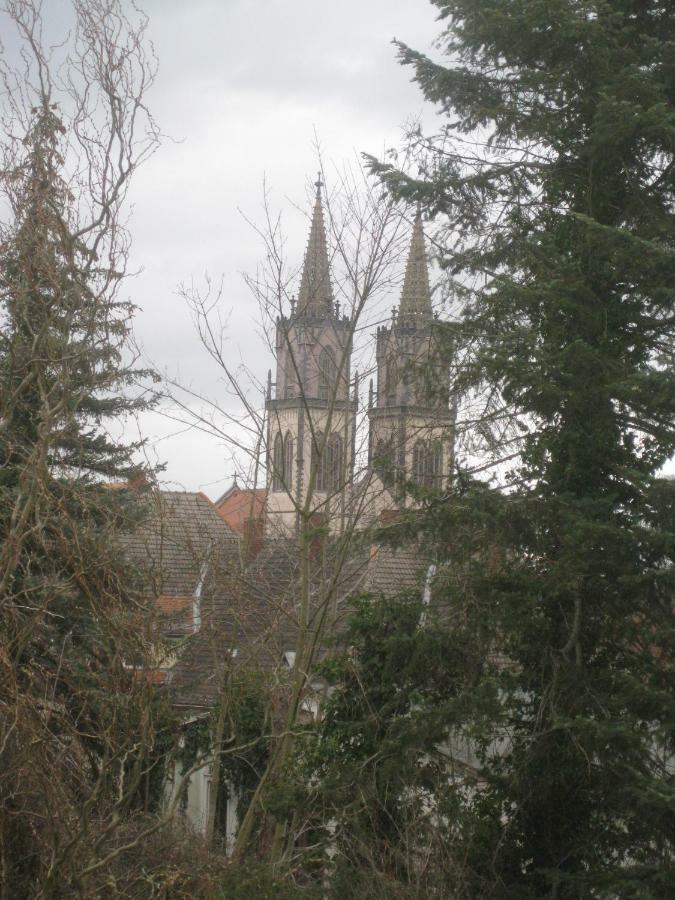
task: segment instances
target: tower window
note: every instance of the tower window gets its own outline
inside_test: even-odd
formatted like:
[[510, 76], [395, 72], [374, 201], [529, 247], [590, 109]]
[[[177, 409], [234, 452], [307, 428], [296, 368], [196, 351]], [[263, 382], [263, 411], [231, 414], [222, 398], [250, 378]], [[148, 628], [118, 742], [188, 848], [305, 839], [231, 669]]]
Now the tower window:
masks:
[[293, 471], [293, 439], [291, 433], [287, 432], [284, 439], [280, 432], [275, 436], [273, 451], [273, 467], [272, 488], [273, 492], [290, 491], [291, 487]]
[[329, 400], [333, 394], [336, 377], [336, 365], [334, 352], [332, 348], [328, 346], [323, 347], [319, 356], [318, 375], [318, 399]]
[[412, 471], [411, 476], [414, 483], [421, 486], [425, 484], [426, 463], [427, 455], [427, 443], [423, 440], [418, 440], [413, 447], [412, 466]]
[[379, 475], [384, 485], [389, 486], [392, 484], [392, 478], [394, 471], [395, 462], [394, 457], [394, 447], [391, 439], [378, 438], [373, 458], [373, 465], [375, 470]]
[[317, 491], [333, 494], [341, 489], [343, 481], [342, 473], [343, 463], [343, 442], [341, 436], [334, 431], [323, 446], [323, 433], [317, 433], [316, 442], [313, 447], [313, 463], [316, 473], [315, 487]]
[[273, 452], [273, 458], [272, 462], [273, 466], [272, 488], [274, 492], [281, 492], [284, 488], [284, 443], [281, 434], [277, 433], [274, 441]]
[[324, 437], [322, 432], [316, 432], [312, 445], [312, 468], [315, 473], [315, 480], [314, 484], [317, 491], [325, 491], [325, 467], [324, 462], [326, 454], [326, 448], [323, 446], [324, 442]]
[[385, 397], [387, 405], [394, 405], [396, 401], [396, 393], [399, 380], [399, 374], [397, 364], [392, 356], [387, 360], [386, 367], [385, 390]]
[[435, 489], [440, 489], [442, 480], [442, 443], [438, 441], [432, 441], [418, 440], [413, 447], [411, 479], [415, 484]]
[[442, 482], [442, 443], [439, 441], [432, 441], [430, 445], [427, 458], [428, 471], [427, 472], [427, 482], [428, 486], [434, 489], [440, 489]]
[[329, 438], [326, 449], [327, 465], [327, 492], [332, 493], [339, 491], [342, 485], [342, 467], [343, 445], [342, 439], [340, 435], [334, 432]]
[[287, 431], [284, 441], [284, 460], [283, 475], [287, 490], [291, 490], [293, 475], [293, 439], [291, 433]]

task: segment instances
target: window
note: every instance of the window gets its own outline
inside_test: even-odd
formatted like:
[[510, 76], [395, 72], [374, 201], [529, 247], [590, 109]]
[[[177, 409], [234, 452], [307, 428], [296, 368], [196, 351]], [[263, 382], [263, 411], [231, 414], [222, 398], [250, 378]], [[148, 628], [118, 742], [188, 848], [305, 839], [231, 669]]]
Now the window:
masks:
[[[323, 443], [324, 437], [322, 432], [316, 432], [312, 445], [312, 467], [315, 472], [315, 489], [318, 491], [325, 491], [325, 462], [326, 452]], [[321, 458], [319, 455], [321, 451]]]
[[317, 491], [325, 492], [331, 494], [340, 490], [343, 482], [342, 474], [343, 460], [343, 442], [341, 436], [334, 431], [323, 446], [323, 435], [320, 431], [316, 436], [316, 442], [313, 446], [313, 465], [316, 471], [315, 487]]
[[287, 432], [284, 439], [279, 432], [275, 438], [273, 452], [272, 490], [275, 492], [290, 491], [291, 489], [293, 470], [293, 438], [290, 432]]
[[418, 485], [424, 485], [425, 479], [427, 452], [427, 446], [426, 442], [422, 440], [418, 440], [413, 447], [412, 470], [411, 476], [414, 483]]
[[395, 463], [394, 454], [394, 449], [392, 441], [379, 438], [377, 442], [373, 458], [373, 465], [375, 470], [379, 475], [385, 485], [388, 486], [392, 484]]
[[284, 455], [283, 476], [287, 490], [292, 490], [293, 468], [293, 439], [291, 433], [287, 431], [284, 441]]
[[374, 455], [374, 464], [377, 466], [390, 466], [393, 462], [393, 450], [391, 441], [383, 438], [378, 438]]
[[318, 375], [318, 395], [319, 399], [327, 400], [331, 398], [333, 394], [336, 377], [336, 366], [334, 352], [331, 347], [324, 347], [321, 351], [319, 358]]
[[440, 489], [442, 481], [442, 445], [440, 441], [429, 442], [422, 440], [418, 440], [413, 447], [412, 469], [411, 478], [415, 484], [435, 489]]
[[439, 490], [442, 485], [442, 463], [443, 457], [441, 441], [433, 441], [430, 446], [427, 459], [428, 465], [428, 471], [427, 473], [428, 479], [427, 483], [429, 487]]
[[399, 382], [399, 374], [397, 364], [393, 357], [389, 357], [386, 364], [385, 387], [385, 402], [389, 405], [394, 405], [396, 402], [397, 387]]
[[280, 433], [277, 433], [274, 441], [272, 467], [273, 465], [272, 480], [272, 488], [274, 492], [281, 492], [284, 488], [284, 476], [283, 472], [284, 466], [284, 448], [283, 439]]
[[343, 445], [342, 439], [340, 435], [336, 433], [332, 433], [328, 441], [325, 454], [326, 458], [326, 488], [327, 492], [332, 493], [339, 491], [342, 485], [342, 467]]

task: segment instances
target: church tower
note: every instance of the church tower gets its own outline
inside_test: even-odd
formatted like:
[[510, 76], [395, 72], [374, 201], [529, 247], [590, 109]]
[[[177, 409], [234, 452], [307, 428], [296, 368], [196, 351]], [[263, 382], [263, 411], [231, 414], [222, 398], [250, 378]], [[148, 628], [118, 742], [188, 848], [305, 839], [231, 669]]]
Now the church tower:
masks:
[[274, 384], [269, 374], [267, 398], [267, 511], [271, 526], [286, 534], [298, 533], [302, 510], [306, 509], [307, 496], [311, 493], [308, 514], [323, 517], [334, 531], [339, 531], [344, 523], [347, 499], [353, 478], [356, 393], [350, 398], [351, 321], [342, 315], [333, 295], [322, 206], [321, 183], [319, 179], [297, 302], [291, 305], [290, 315], [278, 317], [276, 325], [276, 379]]
[[376, 352], [377, 372], [377, 390], [375, 394], [371, 380], [369, 407], [369, 464], [380, 476], [395, 502], [399, 503], [399, 488], [406, 480], [431, 488], [441, 489], [447, 483], [452, 465], [454, 416], [449, 405], [448, 369], [435, 361], [435, 337], [429, 277], [421, 215], [419, 209], [415, 219], [398, 312], [394, 309], [391, 325], [378, 328]]

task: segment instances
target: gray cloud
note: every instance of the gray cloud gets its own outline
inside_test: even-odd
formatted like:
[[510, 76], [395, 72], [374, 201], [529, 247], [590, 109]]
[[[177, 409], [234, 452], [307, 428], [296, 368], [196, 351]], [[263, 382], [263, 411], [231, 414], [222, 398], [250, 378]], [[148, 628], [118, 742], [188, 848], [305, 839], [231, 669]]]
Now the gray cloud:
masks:
[[[272, 188], [272, 206], [283, 211], [289, 257], [301, 262], [307, 235], [307, 218], [293, 204], [304, 206], [316, 167], [314, 140], [318, 134], [330, 174], [332, 162], [339, 166], [362, 151], [378, 152], [399, 142], [401, 126], [422, 110], [421, 96], [397, 61], [391, 39], [395, 36], [426, 50], [439, 30], [430, 0], [344, 0], [340, 3], [305, 0], [139, 0], [150, 19], [148, 33], [159, 59], [159, 74], [147, 100], [163, 131], [171, 136], [152, 160], [137, 172], [131, 191], [132, 268], [141, 271], [126, 283], [126, 292], [139, 308], [134, 328], [147, 360], [235, 411], [235, 406], [197, 340], [184, 302], [177, 295], [178, 284], [201, 279], [206, 271], [223, 282], [223, 315], [229, 316], [227, 354], [234, 367], [245, 361], [260, 380], [273, 361], [258, 332], [257, 308], [242, 279], [242, 271], [254, 272], [264, 248], [239, 211], [260, 221], [263, 177]], [[197, 432], [176, 434], [177, 426], [150, 413], [140, 423], [158, 458], [167, 462], [167, 480], [217, 495], [231, 478], [234, 464], [223, 441]], [[71, 23], [69, 0], [51, 0], [45, 6], [47, 38], [61, 39]], [[15, 51], [11, 36], [4, 35], [6, 53]]]

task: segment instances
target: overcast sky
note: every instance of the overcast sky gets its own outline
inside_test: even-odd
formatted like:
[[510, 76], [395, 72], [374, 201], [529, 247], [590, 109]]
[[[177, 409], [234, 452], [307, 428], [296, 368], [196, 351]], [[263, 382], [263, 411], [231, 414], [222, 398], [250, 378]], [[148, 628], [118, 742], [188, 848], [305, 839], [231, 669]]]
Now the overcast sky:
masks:
[[[379, 154], [385, 146], [399, 145], [404, 124], [424, 113], [421, 94], [397, 61], [393, 37], [427, 51], [440, 28], [429, 0], [342, 0], [340, 4], [310, 0], [144, 0], [161, 69], [148, 101], [164, 132], [172, 137], [137, 175], [132, 194], [133, 267], [143, 269], [127, 286], [139, 309], [135, 330], [147, 358], [158, 368], [214, 396], [225, 392], [194, 334], [186, 306], [177, 293], [178, 285], [209, 275], [224, 279], [223, 315], [229, 315], [227, 351], [235, 365], [245, 360], [262, 377], [273, 361], [256, 327], [257, 307], [243, 281], [242, 272], [253, 272], [263, 253], [261, 242], [239, 213], [260, 221], [263, 177], [271, 188], [273, 206], [284, 213], [289, 255], [301, 261], [307, 236], [307, 221], [294, 204], [306, 204], [307, 186], [316, 178], [315, 133], [320, 140], [328, 171], [363, 151]], [[152, 458], [166, 463], [165, 482], [217, 496], [231, 483], [234, 466], [230, 447], [200, 431], [186, 431], [154, 414], [140, 423], [151, 442]]]

